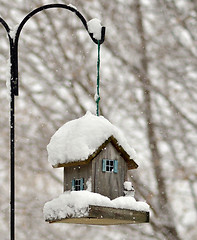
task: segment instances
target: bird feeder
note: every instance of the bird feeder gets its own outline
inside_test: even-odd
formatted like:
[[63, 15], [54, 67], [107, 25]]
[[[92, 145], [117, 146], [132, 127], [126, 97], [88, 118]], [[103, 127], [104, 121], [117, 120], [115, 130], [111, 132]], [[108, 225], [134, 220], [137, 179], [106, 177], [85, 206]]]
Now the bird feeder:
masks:
[[149, 222], [149, 207], [146, 203], [136, 201], [134, 197], [134, 190], [131, 182], [127, 181], [127, 171], [135, 169], [139, 166], [135, 161], [135, 151], [130, 146], [120, 130], [103, 117], [99, 115], [99, 103], [100, 99], [99, 92], [99, 85], [100, 77], [99, 73], [100, 67], [100, 45], [104, 40], [104, 36], [105, 28], [101, 26], [99, 19], [92, 19], [87, 24], [87, 28], [90, 35], [96, 43], [98, 47], [97, 72], [97, 85], [95, 99], [97, 105], [96, 116], [87, 111], [85, 116], [66, 123], [53, 135], [47, 148], [49, 156], [48, 160], [54, 168], [64, 167], [64, 193], [57, 198], [46, 203], [44, 207], [44, 217], [46, 222], [53, 223], [74, 223], [96, 225], [125, 224]]
[[120, 130], [103, 117], [92, 114], [88, 111], [85, 116], [66, 123], [53, 135], [47, 148], [49, 156], [48, 160], [54, 168], [64, 167], [64, 193], [57, 198], [46, 203], [44, 207], [44, 217], [46, 222], [53, 223], [75, 223], [95, 225], [127, 224], [149, 222], [149, 206], [144, 202], [136, 201], [134, 197], [134, 189], [131, 182], [127, 179], [127, 175], [128, 170], [135, 170], [138, 166], [135, 160], [135, 151], [130, 146]]

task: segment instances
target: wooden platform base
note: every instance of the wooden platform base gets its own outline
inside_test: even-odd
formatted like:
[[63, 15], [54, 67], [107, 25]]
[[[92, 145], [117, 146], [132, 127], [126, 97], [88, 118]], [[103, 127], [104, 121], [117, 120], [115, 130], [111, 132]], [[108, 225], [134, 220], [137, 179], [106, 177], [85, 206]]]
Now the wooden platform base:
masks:
[[124, 209], [120, 209], [112, 208], [108, 207], [96, 206], [91, 205], [89, 211], [88, 217], [74, 218], [57, 219], [51, 220], [46, 220], [47, 222], [52, 223], [68, 223], [79, 224], [98, 225], [109, 225], [130, 224], [145, 223], [149, 222], [149, 212], [140, 211]]

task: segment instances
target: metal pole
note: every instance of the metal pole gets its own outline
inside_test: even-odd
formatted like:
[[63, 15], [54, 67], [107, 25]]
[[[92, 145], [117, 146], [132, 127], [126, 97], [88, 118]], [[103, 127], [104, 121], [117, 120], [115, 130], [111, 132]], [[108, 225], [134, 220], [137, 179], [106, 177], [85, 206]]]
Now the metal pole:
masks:
[[10, 240], [14, 240], [15, 236], [15, 162], [15, 115], [14, 117], [15, 111], [15, 97], [14, 90], [15, 72], [15, 67], [13, 63], [16, 56], [14, 53], [14, 43], [13, 39], [9, 36], [10, 29], [7, 23], [1, 18], [0, 17], [0, 22], [4, 27], [7, 32], [8, 37], [10, 46], [10, 65], [11, 63], [10, 70]]
[[93, 37], [93, 34], [88, 32], [87, 22], [81, 13], [75, 8], [71, 6], [64, 4], [48, 4], [35, 9], [31, 12], [21, 21], [13, 39], [10, 35], [10, 29], [7, 23], [0, 17], [0, 22], [4, 27], [7, 32], [10, 44], [10, 75], [11, 73], [10, 82], [10, 88], [11, 86], [10, 93], [11, 98], [10, 101], [10, 239], [13, 240], [15, 239], [15, 96], [18, 96], [18, 43], [20, 34], [22, 29], [25, 24], [31, 17], [40, 12], [47, 9], [56, 8], [61, 8], [66, 9], [75, 13], [78, 18], [80, 19], [88, 33], [94, 43], [98, 44], [102, 44], [104, 42], [105, 34], [105, 27], [102, 27], [101, 32], [101, 40], [98, 40]]
[[11, 75], [10, 84], [10, 134], [10, 192], [10, 239], [13, 240], [15, 239], [15, 98], [18, 94], [18, 87], [16, 83], [18, 79], [18, 64], [16, 51], [15, 44], [13, 39], [10, 39], [10, 77]]
[[14, 240], [15, 236], [15, 98], [14, 94], [11, 93], [10, 112], [10, 178], [11, 176], [10, 189], [11, 193], [10, 194], [10, 239], [13, 240]]

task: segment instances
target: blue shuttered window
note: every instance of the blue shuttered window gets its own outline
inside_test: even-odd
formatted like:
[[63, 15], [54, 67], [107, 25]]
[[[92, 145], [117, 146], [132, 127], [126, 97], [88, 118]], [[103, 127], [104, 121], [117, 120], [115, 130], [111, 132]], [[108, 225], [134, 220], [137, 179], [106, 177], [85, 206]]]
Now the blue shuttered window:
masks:
[[84, 190], [84, 178], [81, 178], [80, 181], [80, 190]]
[[75, 189], [75, 179], [73, 179], [72, 182], [72, 191], [76, 190]]
[[102, 171], [105, 172], [106, 172], [106, 163], [107, 159], [103, 159], [102, 162]]
[[114, 160], [114, 173], [117, 173], [118, 171], [118, 160]]
[[114, 160], [104, 159], [102, 161], [102, 171], [105, 172], [111, 172], [118, 173], [118, 160]]
[[73, 179], [72, 182], [72, 191], [77, 191], [84, 190], [84, 178], [80, 178], [82, 179]]

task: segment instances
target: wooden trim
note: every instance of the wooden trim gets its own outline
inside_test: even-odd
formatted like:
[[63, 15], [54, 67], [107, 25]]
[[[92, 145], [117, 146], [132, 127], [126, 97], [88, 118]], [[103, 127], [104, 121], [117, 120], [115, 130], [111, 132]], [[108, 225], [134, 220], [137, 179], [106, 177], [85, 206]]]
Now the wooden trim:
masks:
[[113, 136], [109, 137], [111, 138], [111, 141], [114, 146], [115, 147], [117, 151], [121, 153], [121, 157], [128, 163], [128, 170], [134, 169], [138, 168], [138, 166], [136, 162], [132, 159], [130, 157], [127, 153], [123, 148]]
[[89, 208], [89, 213], [87, 217], [75, 218], [66, 218], [62, 219], [46, 220], [46, 221], [50, 223], [71, 223], [80, 224], [99, 225], [110, 225], [129, 224], [148, 223], [149, 221], [149, 212], [132, 210], [126, 209], [120, 209], [108, 207], [90, 205]]
[[121, 221], [121, 220], [125, 221], [129, 221], [132, 223], [140, 223], [149, 222], [149, 212], [140, 211], [125, 209], [114, 208], [108, 207], [98, 206], [90, 205], [89, 208], [90, 208], [88, 217], [90, 218], [105, 219], [115, 219]]
[[79, 161], [64, 163], [60, 163], [56, 165], [52, 165], [53, 168], [67, 167], [76, 166], [88, 164], [90, 161], [87, 160], [89, 159], [85, 160]]
[[130, 157], [127, 153], [114, 137], [115, 136], [111, 136], [92, 154], [88, 157], [88, 159], [80, 161], [71, 162], [67, 163], [60, 163], [56, 165], [52, 165], [54, 169], [55, 168], [64, 167], [68, 167], [82, 165], [87, 164], [97, 156], [106, 146], [110, 141], [119, 153], [120, 152], [121, 157], [127, 162], [128, 166], [128, 170], [135, 169], [138, 167], [137, 163], [132, 159]]

